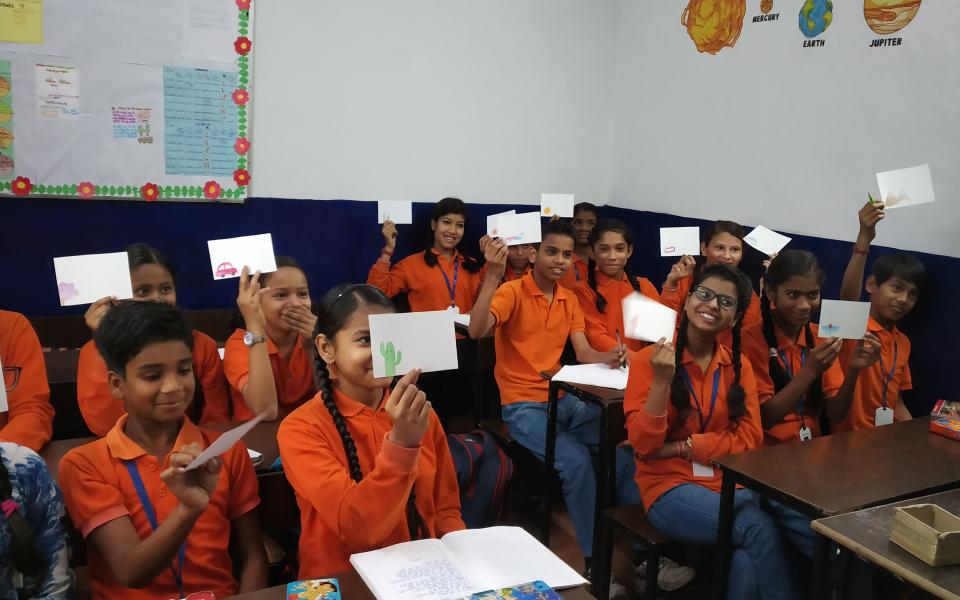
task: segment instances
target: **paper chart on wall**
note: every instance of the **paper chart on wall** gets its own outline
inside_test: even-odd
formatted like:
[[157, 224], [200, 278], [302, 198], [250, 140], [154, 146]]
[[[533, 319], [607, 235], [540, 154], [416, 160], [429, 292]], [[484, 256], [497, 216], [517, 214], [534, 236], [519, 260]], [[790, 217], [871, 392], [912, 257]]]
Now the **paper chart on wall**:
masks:
[[231, 175], [236, 167], [236, 153], [234, 146], [237, 135], [237, 109], [231, 95], [237, 86], [237, 74], [223, 71], [168, 66], [164, 66], [165, 173], [169, 175]]
[[75, 118], [80, 116], [79, 71], [77, 66], [61, 65], [36, 64], [36, 77], [37, 115], [43, 119]]
[[44, 40], [44, 13], [43, 0], [16, 0], [12, 1], [0, 2], [0, 42], [7, 42], [23, 44], [42, 44]]
[[0, 181], [6, 181], [12, 179], [15, 166], [14, 138], [13, 91], [13, 83], [11, 61], [5, 60], [0, 60]]

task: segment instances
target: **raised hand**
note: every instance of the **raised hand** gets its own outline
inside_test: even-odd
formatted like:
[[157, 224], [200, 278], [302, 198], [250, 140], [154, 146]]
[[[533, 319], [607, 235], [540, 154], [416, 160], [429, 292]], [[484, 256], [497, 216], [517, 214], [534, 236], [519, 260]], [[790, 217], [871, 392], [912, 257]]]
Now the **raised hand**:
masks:
[[420, 373], [420, 369], [413, 369], [401, 378], [392, 391], [384, 409], [393, 421], [393, 428], [389, 434], [389, 439], [394, 443], [403, 447], [414, 448], [419, 446], [422, 438], [428, 428], [431, 405], [426, 399], [425, 393], [417, 388], [416, 383]]
[[685, 255], [676, 263], [672, 266], [666, 282], [667, 287], [675, 287], [679, 281], [691, 275], [695, 268], [696, 264], [695, 259], [691, 256]]
[[869, 243], [875, 239], [876, 233], [876, 225], [885, 217], [884, 206], [881, 202], [868, 201], [858, 212], [858, 217], [860, 226], [858, 237], [858, 241]]
[[91, 332], [95, 332], [99, 325], [103, 317], [106, 313], [116, 302], [115, 296], [109, 296], [100, 299], [90, 305], [84, 315], [84, 320]]
[[198, 513], [205, 510], [219, 482], [221, 466], [221, 462], [219, 458], [212, 459], [201, 466], [190, 471], [184, 470], [203, 450], [197, 443], [182, 446], [179, 451], [170, 452], [170, 467], [161, 473], [161, 479], [186, 509]]
[[831, 337], [813, 348], [809, 353], [804, 368], [809, 370], [816, 376], [822, 375], [834, 362], [838, 357], [842, 348], [842, 339], [837, 337]]
[[650, 362], [653, 370], [654, 380], [664, 384], [668, 384], [673, 381], [676, 365], [676, 359], [675, 350], [673, 344], [662, 337], [656, 344], [650, 358]]
[[862, 340], [859, 340], [849, 362], [849, 367], [855, 370], [861, 370], [871, 366], [879, 360], [881, 343], [878, 337], [874, 333], [867, 332]]
[[239, 280], [239, 291], [237, 301], [238, 308], [243, 316], [247, 330], [262, 334], [265, 330], [266, 325], [261, 303], [261, 297], [271, 289], [268, 287], [262, 288], [259, 280], [261, 275], [260, 271], [255, 272], [253, 276], [249, 276], [249, 268], [244, 265]]
[[506, 268], [508, 252], [508, 248], [504, 242], [498, 238], [494, 238], [486, 243], [484, 251], [484, 257], [486, 261], [488, 275], [498, 281], [503, 278]]
[[381, 231], [385, 241], [384, 249], [391, 251], [395, 248], [397, 235], [397, 231], [396, 224], [390, 220], [386, 220], [383, 224]]

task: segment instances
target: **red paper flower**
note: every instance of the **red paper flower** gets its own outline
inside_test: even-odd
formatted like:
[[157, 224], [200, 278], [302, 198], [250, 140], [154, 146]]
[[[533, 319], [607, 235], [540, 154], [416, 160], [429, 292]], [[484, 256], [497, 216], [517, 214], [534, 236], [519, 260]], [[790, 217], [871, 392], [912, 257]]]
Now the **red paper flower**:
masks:
[[157, 185], [153, 183], [147, 183], [140, 188], [141, 195], [146, 201], [150, 202], [156, 200], [159, 196], [159, 189]]
[[251, 144], [247, 138], [243, 137], [244, 138], [237, 138], [235, 143], [234, 148], [237, 154], [244, 155], [249, 151]]
[[77, 194], [84, 198], [88, 198], [94, 195], [96, 187], [92, 183], [88, 182], [81, 182], [77, 188]]
[[203, 193], [205, 198], [213, 200], [217, 198], [221, 195], [222, 189], [219, 183], [212, 180], [205, 183], [203, 189]]
[[239, 10], [249, 11], [250, 10], [251, 0], [236, 0], [236, 4]]
[[252, 43], [250, 39], [244, 36], [239, 36], [235, 41], [235, 50], [237, 54], [242, 55], [247, 55], [252, 48]]
[[238, 186], [245, 186], [249, 184], [250, 178], [250, 173], [245, 169], [236, 169], [233, 174], [233, 178]]
[[249, 100], [249, 94], [246, 90], [238, 88], [233, 92], [232, 97], [233, 101], [238, 105], [246, 105]]
[[17, 176], [11, 183], [11, 190], [13, 194], [20, 196], [25, 196], [29, 194], [33, 187], [28, 177]]

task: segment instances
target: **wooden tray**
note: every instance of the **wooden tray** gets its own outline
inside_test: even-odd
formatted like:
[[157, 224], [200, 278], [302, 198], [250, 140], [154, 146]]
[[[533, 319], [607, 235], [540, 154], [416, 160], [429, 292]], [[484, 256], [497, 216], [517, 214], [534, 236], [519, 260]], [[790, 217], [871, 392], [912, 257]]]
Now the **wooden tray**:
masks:
[[919, 504], [896, 508], [889, 539], [932, 567], [960, 563], [960, 518], [934, 504]]

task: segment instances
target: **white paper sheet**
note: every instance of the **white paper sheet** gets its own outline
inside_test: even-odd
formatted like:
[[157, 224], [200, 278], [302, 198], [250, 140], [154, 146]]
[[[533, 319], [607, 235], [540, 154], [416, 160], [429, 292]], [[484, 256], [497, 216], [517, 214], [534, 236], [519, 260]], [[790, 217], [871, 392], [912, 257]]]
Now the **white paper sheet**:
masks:
[[678, 256], [689, 255], [694, 256], [700, 254], [700, 237], [699, 228], [695, 227], [674, 227], [670, 228], [660, 228], [660, 256]]
[[395, 224], [412, 224], [412, 202], [404, 201], [377, 201], [378, 219], [378, 223], [382, 224], [389, 219]]
[[454, 322], [454, 316], [451, 310], [371, 315], [369, 319], [371, 346], [373, 350], [374, 377], [391, 377], [404, 374], [414, 368], [419, 368], [424, 372], [458, 369]]
[[574, 194], [561, 194], [545, 193], [541, 195], [541, 216], [550, 218], [557, 216], [564, 218], [572, 218], [575, 199]]
[[757, 227], [747, 235], [744, 239], [746, 243], [768, 256], [779, 253], [792, 239], [769, 229], [761, 225]]
[[183, 0], [182, 13], [181, 54], [185, 58], [226, 63], [233, 63], [236, 57], [234, 46], [236, 35], [236, 3], [232, 0]]
[[218, 457], [226, 452], [232, 447], [257, 424], [263, 420], [267, 413], [263, 412], [252, 419], [222, 434], [197, 456], [185, 469], [187, 471], [195, 469], [201, 466], [212, 459]]
[[610, 368], [606, 365], [601, 363], [594, 364], [565, 365], [553, 376], [553, 380], [563, 382], [585, 385], [590, 385], [619, 390], [624, 390], [627, 384], [628, 374], [628, 368]]
[[58, 291], [61, 306], [88, 304], [107, 296], [114, 296], [118, 299], [128, 299], [133, 297], [129, 268], [128, 256], [126, 252], [82, 255], [53, 258]]
[[61, 65], [36, 64], [36, 80], [37, 114], [40, 118], [47, 119], [74, 118], [80, 116], [79, 71], [77, 66]]
[[3, 366], [0, 360], [0, 375], [2, 375], [4, 385], [0, 387], [0, 413], [8, 411], [8, 404], [6, 388], [8, 378], [12, 384], [13, 375], [8, 375], [2, 371]]
[[536, 212], [500, 216], [497, 220], [499, 231], [499, 237], [509, 246], [524, 244], [539, 243], [541, 239], [541, 229], [540, 214]]
[[502, 212], [487, 216], [487, 235], [491, 237], [498, 237], [499, 229], [498, 220], [501, 216], [510, 215], [515, 215], [517, 211], [513, 210]]
[[677, 319], [677, 312], [639, 293], [635, 292], [623, 298], [622, 303], [622, 310], [624, 325], [624, 335], [631, 339], [652, 342], [658, 342], [662, 337], [672, 342], [675, 331]]
[[935, 202], [935, 197], [929, 164], [914, 167], [878, 173], [877, 178], [880, 191], [880, 197], [883, 201], [885, 209], [889, 209]]
[[867, 326], [870, 306], [870, 302], [858, 302], [831, 300], [823, 300], [821, 304], [819, 330], [819, 338], [839, 337], [845, 339], [862, 339], [867, 330]]
[[215, 280], [239, 277], [243, 267], [248, 266], [251, 274], [258, 270], [262, 273], [277, 271], [271, 233], [207, 241], [213, 276]]
[[484, 588], [477, 582], [471, 581], [468, 576], [469, 565], [461, 563], [440, 540], [424, 539], [399, 544], [376, 550], [351, 555], [350, 562], [377, 600], [452, 600], [468, 597]]

